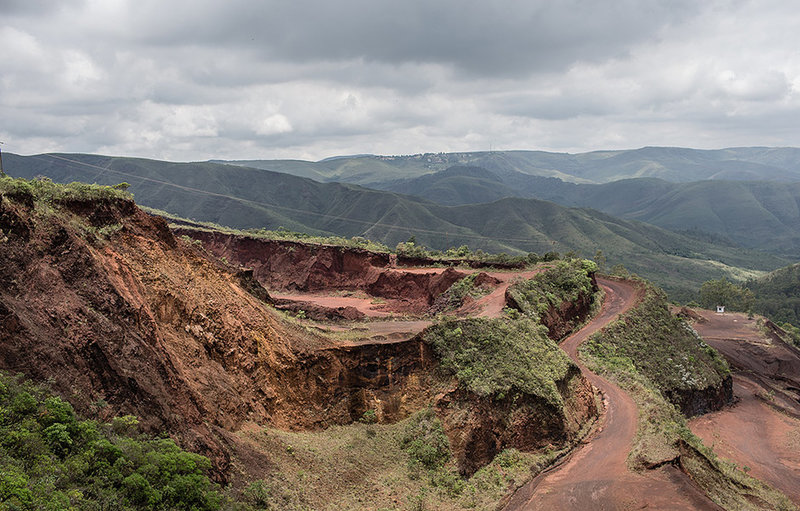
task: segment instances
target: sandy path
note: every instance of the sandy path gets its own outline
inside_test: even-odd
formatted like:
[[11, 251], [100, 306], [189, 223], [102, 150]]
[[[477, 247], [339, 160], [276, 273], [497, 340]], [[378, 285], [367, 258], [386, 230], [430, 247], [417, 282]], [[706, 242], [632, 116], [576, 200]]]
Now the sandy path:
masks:
[[721, 456], [750, 469], [751, 475], [768, 482], [785, 493], [793, 502], [800, 505], [800, 404], [797, 399], [800, 388], [800, 354], [793, 348], [759, 330], [755, 322], [742, 314], [728, 313], [722, 315], [709, 311], [696, 310], [705, 322], [696, 322], [693, 326], [707, 342], [724, 355], [734, 370], [734, 393], [740, 400], [732, 407], [696, 418], [689, 422], [690, 428]]
[[673, 467], [667, 466], [643, 475], [627, 470], [626, 461], [636, 429], [637, 409], [632, 399], [616, 385], [590, 371], [577, 360], [577, 348], [587, 338], [633, 306], [638, 298], [636, 287], [627, 283], [597, 279], [607, 295], [601, 313], [588, 325], [565, 340], [561, 346], [579, 366], [588, 379], [605, 394], [606, 409], [602, 425], [593, 437], [562, 464], [540, 475], [518, 491], [506, 506], [506, 510], [585, 510], [652, 509], [676, 510], [697, 509], [720, 509], [691, 484], [685, 476]]
[[[365, 337], [361, 340], [348, 342], [347, 344], [402, 342], [413, 337], [432, 324], [431, 321], [420, 319], [386, 319], [391, 317], [404, 315], [392, 312], [396, 300], [375, 298], [370, 296], [339, 296], [323, 293], [271, 293], [275, 299], [308, 302], [330, 308], [353, 307], [366, 315], [369, 321], [361, 324]], [[492, 318], [501, 316], [505, 304], [505, 292], [516, 279], [530, 279], [542, 269], [519, 272], [509, 271], [497, 271], [483, 272], [501, 282], [491, 292], [456, 311], [457, 315], [466, 315]], [[401, 269], [391, 269], [386, 271], [404, 273], [442, 273], [445, 268], [405, 268]], [[468, 274], [482, 272], [476, 269], [464, 271]], [[335, 327], [331, 330], [341, 330]]]

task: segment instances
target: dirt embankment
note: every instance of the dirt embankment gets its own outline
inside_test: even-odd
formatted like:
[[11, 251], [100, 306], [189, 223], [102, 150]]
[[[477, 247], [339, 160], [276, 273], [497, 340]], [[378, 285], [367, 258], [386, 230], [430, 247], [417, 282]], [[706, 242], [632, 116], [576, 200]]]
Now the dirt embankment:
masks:
[[782, 331], [770, 322], [747, 318], [746, 314], [732, 313], [718, 314], [714, 312], [696, 309], [691, 311], [694, 327], [704, 339], [727, 359], [734, 373], [733, 388], [738, 400], [733, 407], [693, 419], [690, 423], [691, 430], [699, 436], [721, 456], [747, 468], [753, 476], [768, 482], [785, 493], [795, 504], [800, 505], [800, 419], [800, 351], [781, 339]]
[[[48, 381], [81, 412], [101, 420], [120, 414], [137, 414], [145, 429], [153, 433], [167, 431], [186, 448], [210, 457], [220, 481], [228, 477], [232, 452], [241, 448], [231, 433], [248, 421], [290, 428], [312, 428], [351, 422], [373, 409], [380, 420], [396, 420], [430, 402], [437, 383], [436, 361], [419, 338], [397, 343], [346, 346], [283, 319], [269, 304], [274, 300], [256, 279], [287, 289], [368, 289], [406, 299], [406, 292], [418, 303], [430, 305], [435, 296], [464, 275], [454, 270], [419, 271], [403, 270], [404, 279], [396, 280], [396, 270], [386, 270], [383, 255], [291, 244], [270, 246], [277, 259], [264, 258], [264, 241], [236, 240], [241, 259], [231, 247], [228, 259], [254, 268], [252, 273], [239, 271], [209, 257], [193, 244], [175, 238], [162, 219], [149, 216], [125, 199], [75, 201], [37, 210], [32, 197], [0, 197], [0, 227], [3, 241], [0, 253], [0, 368], [22, 373], [40, 382]], [[512, 415], [519, 440], [506, 439], [501, 420], [491, 416], [471, 429], [475, 438], [488, 438], [488, 444], [465, 440], [463, 460], [489, 445], [531, 445], [541, 441], [530, 432], [524, 415]], [[567, 400], [585, 381], [577, 377], [563, 385]], [[489, 417], [494, 403], [485, 403], [476, 408]], [[563, 437], [565, 428], [544, 428], [555, 433], [554, 442]], [[583, 411], [572, 414], [580, 422]], [[580, 389], [573, 399], [583, 400]]]
[[[174, 229], [176, 234], [189, 236], [202, 242], [204, 248], [217, 257], [223, 258], [235, 265], [252, 269], [254, 277], [265, 287], [285, 294], [308, 293], [331, 291], [361, 291], [385, 301], [385, 309], [400, 313], [422, 313], [432, 305], [434, 300], [458, 280], [467, 274], [450, 268], [434, 271], [416, 271], [391, 268], [390, 254], [372, 252], [360, 249], [286, 241], [277, 241], [223, 233], [181, 228]], [[338, 313], [311, 306], [317, 317], [336, 317]], [[355, 314], [351, 311], [343, 311], [346, 319], [354, 319]]]
[[496, 454], [507, 448], [514, 448], [527, 452], [548, 447], [561, 447], [573, 442], [585, 424], [597, 416], [598, 412], [592, 387], [576, 366], [556, 385], [564, 402], [563, 408], [533, 396], [524, 395], [516, 399], [508, 398], [499, 399], [479, 396], [462, 389], [456, 388], [437, 397], [435, 408], [444, 425], [460, 472], [466, 476], [470, 476], [493, 459]]

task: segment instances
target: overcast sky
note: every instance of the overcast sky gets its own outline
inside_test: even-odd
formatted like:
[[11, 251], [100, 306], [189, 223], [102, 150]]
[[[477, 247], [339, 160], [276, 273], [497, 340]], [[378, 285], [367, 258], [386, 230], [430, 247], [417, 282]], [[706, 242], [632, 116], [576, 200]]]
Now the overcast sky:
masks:
[[709, 148], [756, 145], [800, 147], [800, 8], [788, 0], [672, 1], [636, 0], [324, 0], [230, 0], [214, 2], [199, 0], [0, 0], [0, 140], [4, 151], [26, 154], [56, 151], [85, 152], [176, 160], [279, 158], [319, 159], [335, 155], [365, 153], [388, 154], [499, 149], [536, 149], [573, 152], [652, 145]]

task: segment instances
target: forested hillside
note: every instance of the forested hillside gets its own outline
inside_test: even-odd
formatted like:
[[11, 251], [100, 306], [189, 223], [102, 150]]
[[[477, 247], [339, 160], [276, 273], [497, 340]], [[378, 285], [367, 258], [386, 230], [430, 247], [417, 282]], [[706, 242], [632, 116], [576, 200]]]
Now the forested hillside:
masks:
[[550, 202], [530, 199], [504, 199], [491, 203], [447, 207], [407, 196], [338, 183], [321, 183], [308, 179], [257, 169], [210, 163], [174, 163], [151, 160], [85, 155], [44, 155], [24, 158], [12, 155], [6, 159], [8, 172], [19, 177], [47, 176], [59, 182], [81, 181], [112, 185], [126, 180], [139, 203], [185, 217], [240, 228], [284, 228], [311, 233], [366, 237], [392, 246], [414, 235], [420, 244], [439, 249], [467, 244], [473, 250], [518, 254], [574, 251], [589, 258], [601, 250], [609, 266], [622, 263], [631, 270], [656, 281], [675, 297], [687, 299], [703, 281], [714, 278], [744, 279], [786, 264], [791, 260], [688, 237], [642, 223], [622, 220], [591, 210], [565, 208]]

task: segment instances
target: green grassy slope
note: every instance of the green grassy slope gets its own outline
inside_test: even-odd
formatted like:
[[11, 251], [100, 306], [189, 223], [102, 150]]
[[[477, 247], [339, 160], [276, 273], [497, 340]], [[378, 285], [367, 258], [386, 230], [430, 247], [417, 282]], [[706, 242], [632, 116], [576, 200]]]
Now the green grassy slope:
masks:
[[258, 169], [209, 163], [174, 163], [151, 160], [83, 155], [63, 155], [24, 157], [10, 155], [6, 160], [8, 173], [22, 177], [45, 175], [59, 182], [79, 181], [112, 184], [126, 181], [140, 204], [186, 217], [238, 228], [285, 228], [317, 234], [363, 236], [392, 246], [414, 235], [419, 243], [438, 249], [465, 244], [489, 252], [523, 253], [573, 250], [592, 257], [599, 248], [605, 252], [609, 264], [622, 263], [634, 271], [654, 280], [680, 298], [685, 298], [703, 281], [714, 278], [747, 278], [759, 274], [748, 270], [768, 271], [786, 264], [788, 260], [699, 241], [648, 225], [618, 219], [590, 210], [568, 209], [549, 202], [529, 199], [503, 199], [494, 203], [447, 207], [402, 195], [336, 183], [321, 183], [307, 179]]
[[800, 247], [800, 183], [710, 180], [687, 183], [672, 183], [656, 178], [627, 179], [599, 185], [567, 183], [553, 178], [525, 175], [518, 172], [494, 173], [471, 168], [455, 167], [447, 170], [413, 179], [381, 184], [384, 189], [413, 195], [447, 205], [470, 204], [492, 201], [502, 197], [523, 197], [550, 200], [562, 205], [591, 207], [615, 216], [650, 223], [667, 229], [711, 234], [716, 241], [724, 239], [741, 246], [765, 250], [791, 257]]

